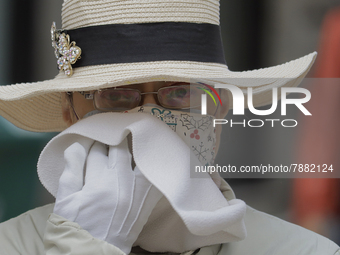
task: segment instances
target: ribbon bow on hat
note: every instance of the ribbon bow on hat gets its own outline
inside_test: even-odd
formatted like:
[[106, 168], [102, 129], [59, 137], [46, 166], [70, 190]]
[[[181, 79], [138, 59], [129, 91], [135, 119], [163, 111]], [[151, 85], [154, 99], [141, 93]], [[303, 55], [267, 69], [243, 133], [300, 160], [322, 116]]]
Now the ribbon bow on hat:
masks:
[[[41, 181], [50, 193], [57, 197], [58, 213], [69, 209], [62, 209], [63, 200], [58, 200], [58, 192], [59, 181], [63, 175], [65, 167], [61, 162], [71, 162], [64, 153], [66, 149], [69, 154], [77, 142], [80, 147], [75, 151], [83, 151], [81, 157], [85, 158], [87, 153], [86, 175], [93, 174], [87, 172], [87, 167], [95, 167], [93, 160], [94, 151], [102, 155], [103, 162], [98, 162], [98, 167], [105, 166], [106, 156], [113, 162], [128, 161], [126, 141], [127, 134], [132, 133], [133, 156], [136, 164], [135, 175], [142, 175], [145, 179], [142, 183], [150, 183], [162, 194], [157, 196], [157, 190], [152, 194], [157, 204], [146, 222], [143, 231], [139, 228], [135, 237], [130, 239], [130, 243], [151, 251], [166, 252], [181, 252], [213, 244], [243, 240], [246, 234], [243, 219], [246, 207], [243, 201], [236, 199], [227, 201], [208, 174], [204, 172], [207, 178], [190, 178], [190, 149], [166, 124], [147, 114], [135, 113], [122, 114], [118, 113], [103, 113], [81, 120], [57, 136], [49, 142], [41, 154], [38, 164], [38, 174]], [[106, 230], [93, 230], [91, 224], [87, 221], [94, 217], [100, 217], [109, 213], [96, 210], [94, 215], [90, 215], [82, 222], [77, 222], [92, 234], [94, 231], [98, 237], [101, 232]], [[107, 189], [114, 188], [115, 183], [120, 187], [115, 179], [111, 176], [113, 182], [105, 180], [107, 184], [113, 183], [111, 187], [104, 187]], [[109, 156], [104, 152], [104, 148], [100, 143], [110, 146]], [[112, 161], [112, 153], [120, 152], [122, 156]], [[114, 199], [103, 196], [99, 200], [110, 199], [104, 203], [115, 203]], [[87, 182], [91, 181], [85, 177], [85, 183], [82, 191], [86, 189]], [[91, 210], [86, 206], [82, 209], [80, 204], [79, 210]], [[164, 210], [170, 207], [174, 210], [170, 213]], [[127, 169], [116, 169], [115, 171], [128, 171], [128, 166]], [[95, 204], [96, 198], [92, 196], [91, 201]], [[193, 164], [200, 164], [197, 159]], [[79, 169], [84, 169], [82, 164]], [[103, 170], [98, 170], [99, 175]], [[120, 247], [115, 242], [110, 242]], [[125, 252], [130, 249], [125, 247]]]

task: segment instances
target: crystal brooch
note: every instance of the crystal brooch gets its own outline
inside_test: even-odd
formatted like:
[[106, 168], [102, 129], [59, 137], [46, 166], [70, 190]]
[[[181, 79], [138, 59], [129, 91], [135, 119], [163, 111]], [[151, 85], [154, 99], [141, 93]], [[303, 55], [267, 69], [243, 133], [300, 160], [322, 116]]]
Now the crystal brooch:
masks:
[[81, 53], [81, 48], [77, 46], [75, 42], [74, 41], [70, 42], [70, 36], [63, 31], [62, 30], [58, 30], [57, 31], [55, 22], [53, 22], [51, 28], [51, 34], [52, 46], [55, 50], [55, 55], [57, 59], [58, 69], [64, 71], [66, 75], [70, 77], [73, 74], [72, 65], [75, 64], [78, 59], [80, 59]]

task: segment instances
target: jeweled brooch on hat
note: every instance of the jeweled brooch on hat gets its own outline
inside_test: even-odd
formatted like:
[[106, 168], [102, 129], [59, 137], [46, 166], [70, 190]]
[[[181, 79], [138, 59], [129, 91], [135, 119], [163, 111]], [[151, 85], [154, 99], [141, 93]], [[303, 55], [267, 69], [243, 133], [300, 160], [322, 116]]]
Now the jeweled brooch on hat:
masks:
[[64, 71], [67, 76], [72, 76], [73, 72], [72, 67], [73, 63], [74, 65], [79, 58], [80, 60], [81, 52], [81, 48], [77, 46], [75, 42], [74, 41], [70, 42], [70, 36], [63, 31], [62, 30], [58, 30], [57, 31], [55, 22], [52, 23], [51, 32], [52, 46], [55, 50], [55, 55], [58, 60], [57, 61], [58, 67], [59, 69]]

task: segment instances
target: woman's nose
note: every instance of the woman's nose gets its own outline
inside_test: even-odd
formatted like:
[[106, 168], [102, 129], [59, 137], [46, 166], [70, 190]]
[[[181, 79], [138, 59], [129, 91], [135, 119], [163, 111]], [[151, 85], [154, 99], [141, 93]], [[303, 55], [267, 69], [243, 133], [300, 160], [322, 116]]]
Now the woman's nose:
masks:
[[148, 104], [153, 104], [160, 105], [157, 103], [156, 96], [158, 95], [152, 94], [144, 94], [146, 95], [142, 95], [141, 105]]

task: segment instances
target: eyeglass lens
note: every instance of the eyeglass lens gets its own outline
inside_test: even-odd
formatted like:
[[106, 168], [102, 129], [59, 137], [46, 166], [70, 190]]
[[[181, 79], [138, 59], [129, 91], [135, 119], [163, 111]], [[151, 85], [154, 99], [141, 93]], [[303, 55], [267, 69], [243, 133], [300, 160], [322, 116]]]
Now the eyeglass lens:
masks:
[[[141, 100], [141, 94], [140, 90], [119, 88], [119, 89], [113, 88], [100, 91], [96, 91], [94, 94], [94, 100], [96, 108], [103, 111], [122, 111], [132, 109], [138, 106]], [[204, 92], [196, 86], [190, 85], [182, 85], [178, 86], [171, 86], [162, 88], [158, 90], [158, 100], [161, 105], [166, 108], [174, 109], [178, 109], [191, 108], [200, 106], [201, 100], [201, 96]]]
[[141, 97], [141, 95], [139, 91], [130, 89], [108, 89], [98, 92], [97, 90], [94, 94], [94, 98], [95, 106], [98, 110], [107, 111], [122, 111], [130, 109], [137, 107], [140, 101]]

